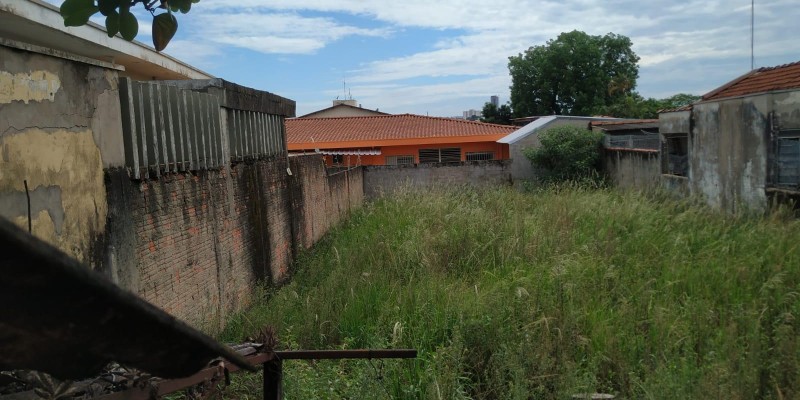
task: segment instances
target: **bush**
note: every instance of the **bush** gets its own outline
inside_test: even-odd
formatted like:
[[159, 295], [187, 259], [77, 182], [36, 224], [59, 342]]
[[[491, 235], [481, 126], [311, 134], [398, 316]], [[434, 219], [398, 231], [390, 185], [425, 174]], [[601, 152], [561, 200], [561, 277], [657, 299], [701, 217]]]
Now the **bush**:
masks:
[[530, 148], [524, 149], [524, 154], [540, 172], [540, 179], [546, 182], [574, 180], [584, 180], [588, 178], [595, 178], [599, 176], [600, 163], [601, 159], [600, 152], [600, 145], [604, 134], [573, 126], [563, 126], [547, 130], [539, 134], [541, 146], [536, 148]]

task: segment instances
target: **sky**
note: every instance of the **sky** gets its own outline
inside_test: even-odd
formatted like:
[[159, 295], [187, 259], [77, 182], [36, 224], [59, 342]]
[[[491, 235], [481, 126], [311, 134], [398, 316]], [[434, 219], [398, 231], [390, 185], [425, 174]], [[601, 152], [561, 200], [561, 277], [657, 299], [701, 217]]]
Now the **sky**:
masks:
[[[645, 97], [663, 98], [678, 93], [702, 94], [750, 70], [750, 0], [556, 0], [482, 0], [200, 0], [187, 15], [178, 14], [179, 31], [164, 52], [220, 78], [296, 100], [297, 116], [331, 106], [333, 99], [353, 96], [363, 107], [391, 113], [411, 113], [436, 116], [458, 116], [467, 109], [481, 109], [491, 95], [498, 95], [502, 104], [509, 100], [508, 57], [557, 37], [560, 32], [579, 30], [595, 36], [612, 32], [630, 37], [639, 58], [640, 74], [636, 90]], [[796, 0], [755, 0], [755, 67], [772, 66], [800, 60], [799, 8]], [[144, 17], [137, 41], [151, 43], [149, 16]]]

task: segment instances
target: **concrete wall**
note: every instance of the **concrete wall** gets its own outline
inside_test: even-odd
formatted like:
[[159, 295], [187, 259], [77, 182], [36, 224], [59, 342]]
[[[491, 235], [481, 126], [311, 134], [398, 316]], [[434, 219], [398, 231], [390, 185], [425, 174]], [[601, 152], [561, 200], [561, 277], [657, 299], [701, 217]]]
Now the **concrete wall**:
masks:
[[310, 247], [352, 210], [364, 203], [360, 169], [328, 177], [320, 156], [303, 156], [291, 158], [291, 177], [287, 172], [287, 158], [279, 157], [235, 165], [229, 169], [165, 175], [158, 180], [132, 181], [124, 171], [109, 171], [109, 234], [105, 243], [107, 261], [105, 271], [114, 281], [174, 315], [209, 332], [216, 332], [231, 314], [240, 310], [250, 302], [252, 290], [257, 282], [280, 283], [288, 278], [296, 250], [301, 247]]
[[629, 149], [606, 149], [603, 154], [603, 162], [605, 172], [612, 181], [616, 187], [627, 189], [649, 189], [659, 185], [661, 173], [661, 169], [659, 155], [659, 151], [652, 151]]
[[92, 65], [8, 47], [0, 46], [0, 215], [27, 229], [27, 203], [23, 181], [27, 180], [30, 192], [33, 234], [94, 268], [95, 239], [104, 235], [107, 205], [103, 174], [104, 168], [112, 168], [124, 163], [116, 71]]
[[510, 160], [500, 160], [496, 161], [466, 162], [459, 164], [428, 164], [389, 166], [365, 166], [363, 176], [364, 193], [368, 199], [373, 199], [382, 195], [407, 186], [422, 187], [435, 187], [445, 185], [508, 185], [512, 183], [511, 168], [514, 163]]
[[588, 128], [590, 120], [585, 118], [581, 119], [569, 119], [569, 117], [560, 117], [543, 127], [514, 143], [509, 145], [509, 150], [510, 158], [514, 161], [510, 167], [513, 181], [517, 182], [536, 179], [537, 174], [535, 169], [529, 160], [524, 154], [524, 150], [528, 148], [535, 148], [540, 146], [539, 133], [543, 132], [548, 129], [555, 128], [561, 126], [574, 126]]
[[758, 211], [766, 209], [766, 188], [769, 129], [768, 117], [769, 109], [769, 96], [763, 95], [752, 97], [726, 100], [695, 105], [692, 112], [693, 128], [690, 139], [689, 166], [691, 173], [689, 177], [690, 191], [706, 200], [710, 206], [735, 212], [751, 209]]

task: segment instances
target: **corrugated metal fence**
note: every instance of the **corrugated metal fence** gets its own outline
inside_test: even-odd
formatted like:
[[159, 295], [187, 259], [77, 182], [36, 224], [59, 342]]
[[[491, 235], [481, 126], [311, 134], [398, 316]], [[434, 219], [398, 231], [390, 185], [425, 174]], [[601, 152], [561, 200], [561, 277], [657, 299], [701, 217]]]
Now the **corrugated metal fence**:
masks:
[[217, 169], [236, 161], [258, 158], [286, 152], [284, 120], [282, 116], [224, 108], [218, 95], [181, 88], [159, 82], [136, 81], [122, 77], [120, 81], [120, 94], [122, 109], [122, 119], [126, 164], [136, 179], [145, 179], [171, 172]]

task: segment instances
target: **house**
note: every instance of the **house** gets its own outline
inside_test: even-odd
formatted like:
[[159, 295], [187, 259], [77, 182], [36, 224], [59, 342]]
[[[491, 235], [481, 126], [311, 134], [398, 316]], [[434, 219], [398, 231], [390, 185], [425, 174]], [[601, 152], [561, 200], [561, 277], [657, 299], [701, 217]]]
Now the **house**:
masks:
[[345, 117], [367, 116], [390, 115], [377, 110], [373, 110], [362, 108], [355, 99], [341, 100], [333, 100], [333, 105], [327, 108], [309, 113], [298, 117], [299, 118], [322, 118]]
[[357, 117], [323, 118], [299, 118], [286, 120], [288, 148], [292, 152], [319, 152], [326, 156], [326, 164], [339, 166], [356, 165], [393, 165], [429, 163], [456, 163], [464, 161], [500, 160], [508, 158], [508, 146], [496, 141], [512, 132], [516, 127], [445, 118], [406, 114]]
[[690, 106], [664, 111], [659, 115], [660, 134], [662, 139], [661, 164], [663, 184], [669, 188], [702, 198], [713, 207], [732, 212], [766, 210], [771, 197], [796, 197], [800, 192], [800, 61], [790, 64], [753, 70], [704, 95], [700, 101]]
[[496, 141], [500, 144], [508, 146], [509, 156], [514, 161], [511, 166], [511, 174], [514, 182], [535, 179], [536, 171], [524, 154], [524, 149], [538, 147], [540, 143], [538, 134], [548, 129], [563, 126], [576, 126], [590, 129], [590, 123], [601, 121], [618, 121], [619, 119], [607, 117], [591, 117], [553, 115], [551, 116], [537, 116], [515, 119], [514, 123], [526, 123], [521, 127]]

